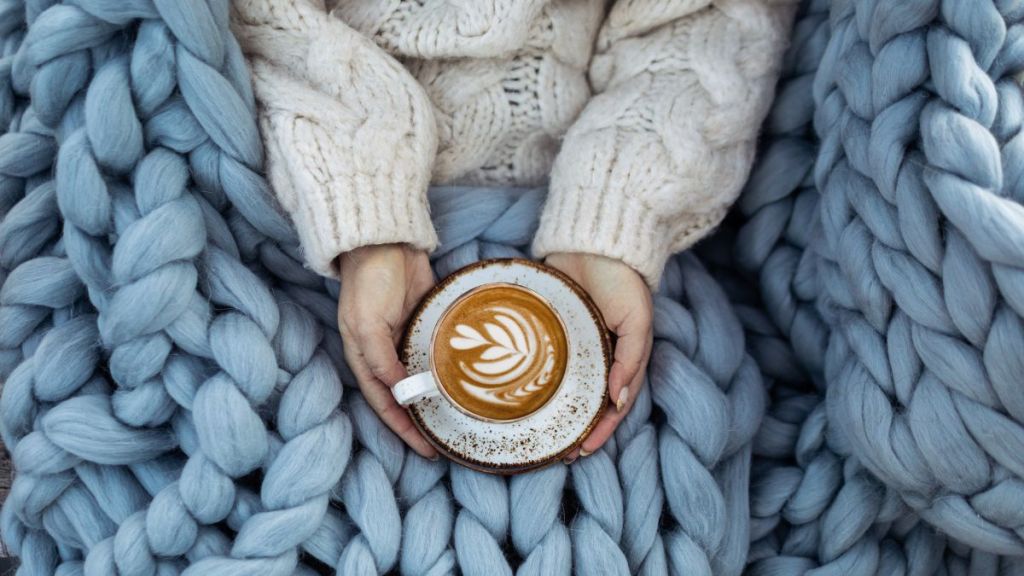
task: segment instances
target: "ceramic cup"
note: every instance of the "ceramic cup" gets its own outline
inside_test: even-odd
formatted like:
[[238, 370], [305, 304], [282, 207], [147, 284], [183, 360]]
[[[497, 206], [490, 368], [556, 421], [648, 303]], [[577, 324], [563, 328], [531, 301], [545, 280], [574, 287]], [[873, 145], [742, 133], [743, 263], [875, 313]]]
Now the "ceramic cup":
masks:
[[566, 275], [536, 262], [520, 259], [500, 259], [477, 262], [448, 276], [426, 296], [413, 314], [399, 350], [410, 376], [392, 388], [396, 401], [407, 407], [415, 424], [438, 450], [460, 464], [484, 471], [507, 474], [534, 469], [559, 460], [583, 442], [607, 406], [607, 380], [611, 357], [611, 344], [600, 313], [585, 292]]

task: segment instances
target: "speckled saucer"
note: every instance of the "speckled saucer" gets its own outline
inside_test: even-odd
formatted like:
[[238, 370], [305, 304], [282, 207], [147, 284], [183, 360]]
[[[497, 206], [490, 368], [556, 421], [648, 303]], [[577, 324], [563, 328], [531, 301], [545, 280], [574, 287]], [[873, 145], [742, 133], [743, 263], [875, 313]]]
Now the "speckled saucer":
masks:
[[532, 289], [553, 306], [566, 326], [570, 354], [562, 384], [552, 399], [535, 413], [515, 422], [485, 422], [463, 413], [442, 396], [428, 398], [408, 406], [412, 419], [432, 444], [451, 459], [466, 466], [487, 472], [509, 474], [534, 469], [561, 459], [579, 445], [588, 435], [607, 405], [607, 381], [611, 358], [611, 344], [600, 313], [582, 288], [562, 273], [532, 261], [520, 259], [497, 259], [477, 262], [450, 275], [429, 293], [414, 313], [401, 345], [402, 359], [411, 375], [430, 370], [428, 351], [432, 332], [441, 315], [461, 294], [483, 284], [503, 281]]

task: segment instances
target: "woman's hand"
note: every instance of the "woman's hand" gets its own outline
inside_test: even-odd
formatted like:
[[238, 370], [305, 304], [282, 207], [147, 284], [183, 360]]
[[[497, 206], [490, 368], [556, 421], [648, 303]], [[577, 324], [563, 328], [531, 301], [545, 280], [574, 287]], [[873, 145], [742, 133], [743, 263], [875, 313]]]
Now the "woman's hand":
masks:
[[[653, 306], [651, 292], [643, 279], [638, 273], [623, 262], [600, 256], [578, 253], [556, 253], [548, 256], [545, 262], [569, 276], [587, 291], [601, 312], [608, 328], [617, 336], [614, 353], [614, 359], [609, 376], [610, 407], [584, 442], [580, 454], [587, 455], [597, 450], [605, 443], [628, 412], [645, 380], [646, 369], [653, 342]], [[575, 460], [575, 453], [568, 456], [567, 461]]]
[[364, 397], [386, 425], [419, 454], [427, 458], [436, 458], [437, 453], [417, 429], [405, 409], [397, 404], [390, 391], [390, 387], [408, 375], [398, 356], [397, 346], [413, 309], [434, 284], [434, 278], [427, 254], [408, 245], [389, 244], [362, 247], [343, 254], [340, 258], [341, 286], [338, 311], [338, 321], [343, 340], [346, 360], [355, 375]]

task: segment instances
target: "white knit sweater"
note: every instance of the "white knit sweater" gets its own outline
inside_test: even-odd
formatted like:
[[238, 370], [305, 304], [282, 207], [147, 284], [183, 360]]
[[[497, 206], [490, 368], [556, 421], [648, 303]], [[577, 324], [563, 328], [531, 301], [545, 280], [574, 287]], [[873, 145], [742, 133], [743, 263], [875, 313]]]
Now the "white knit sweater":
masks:
[[406, 242], [431, 251], [437, 243], [426, 199], [428, 183], [549, 185], [549, 195], [532, 248], [537, 257], [559, 251], [595, 253], [625, 261], [655, 286], [668, 256], [699, 239], [718, 224], [739, 192], [752, 163], [757, 131], [769, 105], [796, 0], [619, 0], [610, 5], [600, 0], [341, 0], [247, 0], [233, 0], [233, 26], [252, 66], [271, 183], [297, 226], [310, 266], [323, 274], [335, 274], [333, 262], [339, 254], [366, 244]]

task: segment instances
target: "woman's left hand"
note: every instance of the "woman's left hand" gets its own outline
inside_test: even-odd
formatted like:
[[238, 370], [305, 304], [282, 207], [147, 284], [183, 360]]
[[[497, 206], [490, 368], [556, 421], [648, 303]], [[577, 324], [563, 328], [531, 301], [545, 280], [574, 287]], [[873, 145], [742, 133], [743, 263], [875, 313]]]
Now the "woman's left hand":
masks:
[[545, 263], [565, 273], [586, 290], [599, 309], [609, 330], [617, 336], [609, 378], [610, 406], [587, 439], [582, 444], [582, 450], [569, 455], [565, 461], [573, 461], [578, 454], [584, 456], [598, 450], [611, 436], [631, 407], [645, 380], [646, 369], [653, 342], [653, 306], [651, 292], [644, 280], [636, 271], [621, 261], [600, 256], [580, 253], [557, 253], [547, 256]]

